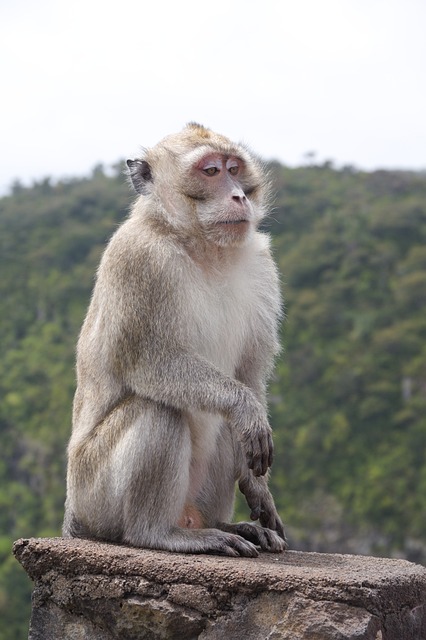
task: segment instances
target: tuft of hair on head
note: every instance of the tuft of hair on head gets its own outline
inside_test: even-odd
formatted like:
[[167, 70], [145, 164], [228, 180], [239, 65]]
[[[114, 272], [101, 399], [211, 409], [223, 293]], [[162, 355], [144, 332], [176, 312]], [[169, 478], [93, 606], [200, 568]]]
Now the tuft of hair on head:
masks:
[[211, 136], [211, 130], [198, 123], [192, 121], [186, 124], [186, 128], [195, 130], [195, 133], [197, 133], [199, 137], [206, 138], [210, 138]]

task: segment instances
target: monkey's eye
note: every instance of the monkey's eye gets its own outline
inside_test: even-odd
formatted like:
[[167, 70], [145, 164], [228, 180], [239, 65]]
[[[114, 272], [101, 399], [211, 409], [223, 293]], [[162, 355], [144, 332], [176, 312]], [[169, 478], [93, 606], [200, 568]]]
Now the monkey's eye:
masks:
[[227, 159], [226, 163], [226, 167], [228, 171], [232, 176], [236, 176], [239, 172], [240, 171], [241, 163], [238, 158], [232, 157]]
[[213, 176], [219, 173], [219, 169], [215, 166], [211, 166], [204, 169], [203, 170], [204, 173], [209, 176]]

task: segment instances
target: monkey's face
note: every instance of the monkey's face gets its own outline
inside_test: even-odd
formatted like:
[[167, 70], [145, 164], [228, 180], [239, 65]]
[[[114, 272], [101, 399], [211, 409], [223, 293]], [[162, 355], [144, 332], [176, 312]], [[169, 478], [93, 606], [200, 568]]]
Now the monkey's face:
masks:
[[235, 155], [216, 152], [205, 153], [192, 164], [184, 189], [184, 193], [190, 200], [195, 201], [196, 213], [200, 227], [208, 239], [222, 246], [239, 244], [244, 243], [256, 224], [255, 206], [250, 196], [254, 191], [254, 184], [250, 181], [245, 162], [242, 158]]
[[265, 212], [265, 201], [268, 194], [268, 183], [261, 165], [243, 146], [234, 144], [226, 138], [198, 125], [193, 124], [188, 126], [180, 133], [169, 136], [146, 152], [144, 159], [128, 160], [129, 173], [136, 191], [143, 196], [145, 213], [150, 211], [158, 218], [159, 213], [166, 219], [169, 226], [188, 236], [201, 237], [220, 246], [243, 245], [254, 231]]

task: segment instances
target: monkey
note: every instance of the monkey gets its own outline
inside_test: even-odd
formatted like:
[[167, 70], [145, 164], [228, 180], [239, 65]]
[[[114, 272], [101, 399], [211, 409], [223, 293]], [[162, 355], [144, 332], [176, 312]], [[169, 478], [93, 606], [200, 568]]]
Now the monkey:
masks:
[[[78, 340], [76, 362], [77, 385], [73, 406], [73, 426], [68, 448], [67, 490], [63, 531], [64, 537], [81, 537], [143, 548], [188, 553], [209, 553], [231, 556], [257, 557], [260, 551], [281, 552], [287, 548], [284, 528], [268, 486], [268, 476], [273, 457], [272, 431], [267, 418], [267, 385], [279, 347], [278, 335], [281, 307], [278, 273], [271, 254], [269, 236], [257, 228], [267, 213], [270, 185], [263, 163], [244, 145], [235, 143], [198, 123], [189, 123], [181, 132], [169, 135], [138, 158], [127, 161], [128, 177], [138, 195], [128, 217], [113, 234], [100, 261], [91, 300]], [[252, 522], [232, 523], [236, 482], [250, 507]]]

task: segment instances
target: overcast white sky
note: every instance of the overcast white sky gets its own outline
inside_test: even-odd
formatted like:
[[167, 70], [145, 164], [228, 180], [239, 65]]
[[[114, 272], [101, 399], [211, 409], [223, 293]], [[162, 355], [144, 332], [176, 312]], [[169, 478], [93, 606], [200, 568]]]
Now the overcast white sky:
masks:
[[166, 134], [180, 129], [187, 121], [196, 120], [237, 140], [243, 140], [268, 160], [274, 158], [291, 165], [302, 164], [306, 153], [314, 150], [319, 161], [327, 159], [368, 169], [380, 167], [426, 169], [426, 0], [121, 0], [0, 0], [0, 193], [4, 193], [16, 177], [27, 183], [36, 179], [87, 174], [96, 163], [112, 164], [137, 152], [140, 146], [151, 146]]

